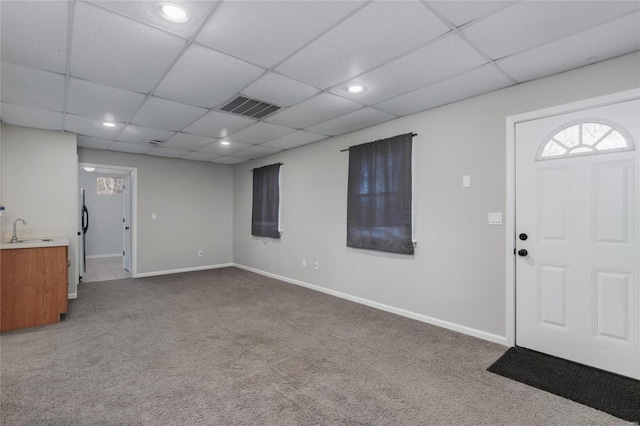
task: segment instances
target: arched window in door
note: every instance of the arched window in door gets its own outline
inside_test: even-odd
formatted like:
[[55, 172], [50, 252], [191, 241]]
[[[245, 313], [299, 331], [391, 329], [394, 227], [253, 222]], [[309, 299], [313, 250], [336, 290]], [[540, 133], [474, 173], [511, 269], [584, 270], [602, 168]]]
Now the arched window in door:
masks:
[[567, 123], [554, 131], [543, 141], [536, 154], [536, 161], [564, 158], [581, 155], [590, 155], [634, 150], [634, 145], [632, 139], [625, 130], [613, 122], [597, 119]]

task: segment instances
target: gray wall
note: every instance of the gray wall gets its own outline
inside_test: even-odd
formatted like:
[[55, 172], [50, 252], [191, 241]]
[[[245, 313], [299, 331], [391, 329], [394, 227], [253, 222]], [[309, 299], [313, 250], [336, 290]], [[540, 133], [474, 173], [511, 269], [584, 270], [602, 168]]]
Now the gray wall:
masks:
[[123, 193], [118, 194], [102, 195], [97, 194], [97, 177], [102, 176], [112, 176], [93, 172], [86, 172], [81, 169], [79, 173], [79, 186], [85, 189], [85, 204], [89, 212], [89, 227], [86, 236], [86, 256], [122, 255], [123, 247], [123, 231], [122, 227], [123, 211]]
[[[130, 167], [137, 167], [137, 226], [137, 273], [141, 274], [180, 269], [218, 265], [232, 262], [233, 201], [233, 175], [232, 166], [165, 158], [78, 148], [79, 162]], [[203, 256], [198, 258], [198, 250], [203, 250]], [[152, 220], [152, 213], [156, 213], [158, 219]]]
[[[505, 212], [506, 138], [506, 117], [530, 111], [634, 88], [640, 86], [640, 54], [636, 53], [547, 78], [520, 85], [396, 120], [366, 129], [234, 166], [234, 263], [415, 314], [443, 326], [448, 324], [497, 341], [506, 334], [505, 292], [505, 227], [488, 225], [488, 212]], [[414, 257], [346, 248], [346, 199], [348, 153], [339, 151], [349, 146], [408, 132], [419, 133], [414, 140], [414, 218], [417, 247]], [[250, 220], [252, 183], [250, 169], [279, 161], [284, 163], [281, 170], [283, 238], [279, 242], [263, 241], [250, 235]], [[471, 175], [472, 187], [462, 188], [462, 175]], [[312, 265], [317, 258], [320, 267], [316, 271]], [[302, 267], [302, 258], [307, 260], [307, 267]]]
[[7, 125], [2, 125], [1, 172], [2, 204], [6, 207], [6, 212], [1, 221], [3, 232], [12, 232], [12, 221], [19, 217], [27, 220], [28, 226], [18, 228], [33, 231], [63, 230], [70, 242], [68, 252], [70, 263], [68, 292], [72, 295], [76, 293], [78, 275], [76, 267], [77, 227], [77, 169], [76, 134], [40, 130]]

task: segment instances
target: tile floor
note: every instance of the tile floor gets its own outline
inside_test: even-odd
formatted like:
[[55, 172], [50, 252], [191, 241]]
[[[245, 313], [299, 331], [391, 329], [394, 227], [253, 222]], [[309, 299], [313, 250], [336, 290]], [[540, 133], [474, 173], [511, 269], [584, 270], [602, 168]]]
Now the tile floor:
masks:
[[82, 282], [91, 282], [113, 280], [131, 277], [130, 273], [123, 269], [123, 260], [121, 256], [116, 257], [100, 258], [86, 258], [87, 265], [87, 269], [86, 273], [83, 273]]

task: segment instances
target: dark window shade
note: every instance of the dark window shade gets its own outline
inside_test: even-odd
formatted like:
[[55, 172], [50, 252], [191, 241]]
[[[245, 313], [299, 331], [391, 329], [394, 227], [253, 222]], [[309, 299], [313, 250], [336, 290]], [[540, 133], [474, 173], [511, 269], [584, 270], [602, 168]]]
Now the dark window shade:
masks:
[[357, 248], [407, 254], [414, 254], [412, 237], [412, 132], [390, 138], [350, 147], [349, 152], [348, 199], [347, 214], [347, 246]]
[[280, 164], [276, 164], [253, 169], [253, 190], [252, 213], [252, 220], [251, 233], [255, 236], [274, 238], [280, 238], [279, 227], [279, 174]]

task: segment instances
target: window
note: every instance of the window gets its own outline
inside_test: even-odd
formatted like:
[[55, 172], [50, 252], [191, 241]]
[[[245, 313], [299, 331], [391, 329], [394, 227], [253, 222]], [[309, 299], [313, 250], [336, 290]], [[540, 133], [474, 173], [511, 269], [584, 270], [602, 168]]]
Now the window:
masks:
[[97, 194], [103, 195], [107, 195], [120, 194], [123, 192], [123, 178], [105, 177], [97, 177]]
[[569, 123], [554, 131], [551, 136], [546, 138], [537, 153], [537, 160], [547, 160], [578, 155], [585, 155], [634, 150], [630, 137], [626, 136], [626, 132], [613, 123], [596, 120], [594, 121], [584, 121]]
[[252, 212], [252, 220], [251, 233], [255, 236], [274, 238], [280, 238], [279, 225], [279, 204], [280, 199], [279, 190], [279, 172], [281, 163], [271, 165], [253, 169], [253, 189]]
[[347, 246], [351, 247], [407, 254], [413, 254], [414, 250], [412, 239], [412, 133], [349, 147], [348, 203], [347, 208]]

